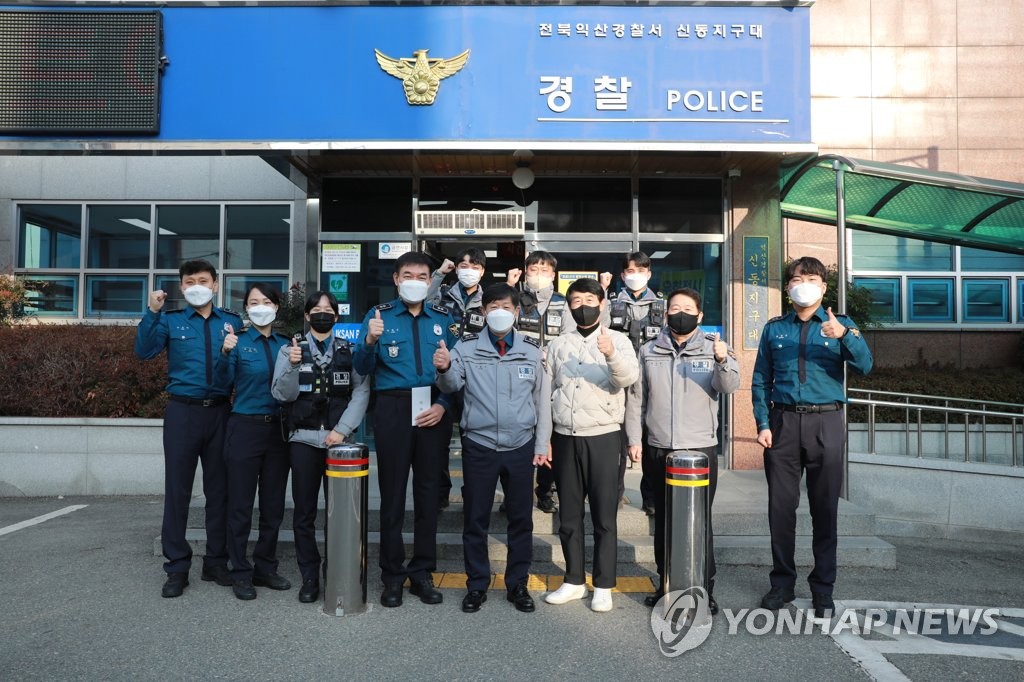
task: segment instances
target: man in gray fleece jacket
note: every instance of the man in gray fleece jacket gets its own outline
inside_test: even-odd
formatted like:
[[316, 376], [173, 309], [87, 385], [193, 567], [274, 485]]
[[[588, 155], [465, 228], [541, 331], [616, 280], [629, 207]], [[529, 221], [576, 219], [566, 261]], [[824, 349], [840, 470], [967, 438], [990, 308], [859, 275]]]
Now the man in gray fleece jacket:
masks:
[[[627, 397], [626, 429], [630, 458], [638, 462], [642, 456], [650, 458], [644, 469], [664, 472], [666, 456], [676, 450], [700, 451], [708, 456], [710, 481], [707, 538], [709, 607], [713, 615], [719, 610], [713, 596], [715, 568], [710, 512], [717, 485], [717, 438], [719, 395], [733, 392], [740, 386], [739, 366], [732, 351], [718, 334], [707, 334], [698, 325], [703, 318], [700, 293], [693, 289], [683, 288], [668, 294], [667, 325], [658, 337], [647, 343], [640, 349], [640, 380], [631, 388]], [[665, 554], [665, 478], [664, 474], [651, 477], [655, 508], [655, 559], [661, 581], [656, 592], [645, 599], [645, 605], [654, 606], [663, 595]], [[642, 448], [644, 436], [648, 447]]]
[[626, 389], [639, 378], [638, 358], [628, 337], [601, 324], [600, 315], [606, 304], [604, 290], [596, 280], [584, 278], [572, 282], [566, 296], [570, 311], [577, 325], [575, 331], [561, 334], [548, 344], [546, 363], [551, 385], [551, 411], [554, 432], [551, 439], [552, 455], [538, 455], [534, 460], [537, 465], [552, 463], [560, 499], [560, 538], [566, 564], [564, 585], [544, 598], [548, 603], [560, 604], [586, 596], [584, 562], [584, 499], [589, 498], [594, 531], [593, 598], [590, 609], [600, 612], [612, 610], [611, 590], [616, 584], [618, 469], [621, 446], [621, 425], [624, 418]]

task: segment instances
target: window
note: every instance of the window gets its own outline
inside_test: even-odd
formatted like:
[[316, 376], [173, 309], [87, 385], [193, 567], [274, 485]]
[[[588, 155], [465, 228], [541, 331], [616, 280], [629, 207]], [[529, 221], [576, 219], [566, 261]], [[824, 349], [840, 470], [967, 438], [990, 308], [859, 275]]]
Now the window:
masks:
[[1017, 280], [1017, 323], [1024, 323], [1024, 278], [1022, 278]]
[[1024, 256], [964, 247], [960, 247], [960, 253], [961, 269], [967, 271], [989, 271], [1024, 272]]
[[166, 268], [177, 269], [183, 261], [201, 259], [216, 264], [219, 259], [220, 207], [215, 205], [169, 205], [157, 207], [157, 226], [158, 224], [156, 267], [162, 269]]
[[412, 230], [412, 179], [327, 178], [324, 182], [321, 206], [322, 231], [369, 232], [407, 232]]
[[88, 267], [107, 269], [145, 269], [149, 267], [150, 259], [150, 237], [152, 230], [150, 206], [108, 205], [93, 205], [88, 207]]
[[858, 271], [868, 270], [915, 271], [950, 271], [953, 266], [953, 247], [943, 244], [876, 234], [855, 230], [853, 234], [853, 268]]
[[78, 312], [78, 284], [79, 280], [77, 276], [39, 275], [23, 277], [26, 289], [26, 313], [40, 317], [76, 317]]
[[659, 178], [655, 179], [641, 178], [639, 185], [639, 229], [641, 233], [658, 233], [721, 234], [723, 230], [722, 184], [720, 180], [671, 179]]
[[889, 278], [876, 278], [856, 277], [853, 281], [855, 285], [867, 290], [871, 294], [870, 310], [872, 317], [879, 322], [902, 322], [902, 307], [900, 294], [901, 286], [901, 279], [897, 277]]
[[47, 269], [74, 268], [80, 267], [82, 226], [81, 224], [81, 204], [59, 205], [24, 205], [20, 211], [18, 231], [18, 246], [17, 268]]
[[964, 279], [962, 288], [963, 322], [1009, 322], [1009, 282], [1005, 279]]
[[909, 322], [954, 322], [953, 297], [953, 280], [942, 278], [908, 278]]
[[121, 317], [142, 315], [146, 306], [148, 295], [145, 276], [107, 275], [91, 275], [86, 277], [86, 317]]
[[263, 281], [285, 288], [289, 280], [291, 264], [291, 203], [220, 204], [208, 203], [80, 204], [19, 204], [15, 273], [27, 283], [29, 312], [42, 318], [136, 318], [144, 313], [151, 289], [166, 291], [165, 311], [186, 307], [180, 288], [178, 269], [184, 260], [204, 259], [216, 267], [221, 284], [214, 305], [232, 305], [230, 287], [242, 287], [249, 281]]
[[[697, 290], [702, 298], [702, 310], [704, 314], [701, 326], [709, 331], [721, 331], [722, 317], [721, 244], [687, 244], [640, 241], [640, 249], [651, 257], [652, 277], [648, 285], [666, 297], [675, 289], [687, 287]], [[616, 275], [613, 286], [620, 285], [619, 267], [612, 271]]]

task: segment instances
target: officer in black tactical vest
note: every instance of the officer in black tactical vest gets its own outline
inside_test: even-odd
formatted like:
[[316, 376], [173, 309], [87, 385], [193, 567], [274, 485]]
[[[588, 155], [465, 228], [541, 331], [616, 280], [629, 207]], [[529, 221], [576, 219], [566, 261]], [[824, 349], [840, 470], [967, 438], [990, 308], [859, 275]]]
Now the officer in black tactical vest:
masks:
[[[568, 310], [565, 297], [556, 291], [554, 286], [557, 259], [547, 251], [538, 250], [530, 253], [525, 262], [525, 270], [509, 269], [506, 283], [514, 287], [520, 283], [520, 312], [517, 323], [517, 330], [525, 336], [535, 339], [543, 349], [551, 339], [566, 331], [570, 331], [576, 327]], [[557, 509], [553, 496], [554, 482], [553, 470], [549, 467], [538, 467], [536, 473], [536, 485], [537, 507], [547, 513], [554, 513]]]
[[315, 536], [315, 526], [321, 482], [325, 481], [327, 447], [345, 442], [359, 426], [365, 414], [369, 400], [370, 386], [363, 376], [353, 371], [353, 353], [349, 342], [333, 337], [333, 327], [337, 320], [338, 302], [332, 294], [318, 290], [308, 297], [303, 310], [312, 330], [300, 341], [294, 338], [291, 345], [282, 348], [277, 358], [272, 388], [272, 395], [284, 404], [284, 424], [288, 435], [294, 509], [293, 527], [296, 555], [303, 583], [298, 598], [303, 603], [315, 602], [319, 596], [321, 559]]
[[[661, 294], [656, 293], [647, 286], [651, 276], [651, 260], [646, 253], [638, 251], [625, 256], [621, 276], [625, 288], [615, 297], [610, 299], [608, 306], [608, 327], [626, 333], [637, 352], [645, 343], [658, 337], [666, 321], [666, 303]], [[643, 510], [649, 517], [655, 514], [651, 477], [658, 474], [644, 468], [640, 486]], [[620, 481], [624, 479], [627, 456], [624, 442], [624, 449], [620, 464]], [[620, 482], [620, 498], [624, 490], [624, 483]]]

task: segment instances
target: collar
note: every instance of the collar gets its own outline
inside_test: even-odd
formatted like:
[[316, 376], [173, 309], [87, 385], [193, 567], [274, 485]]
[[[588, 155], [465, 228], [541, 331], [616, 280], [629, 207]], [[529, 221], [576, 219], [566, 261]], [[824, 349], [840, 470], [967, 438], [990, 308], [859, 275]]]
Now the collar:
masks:
[[668, 326], [664, 327], [656, 338], [654, 344], [657, 349], [673, 354], [702, 349], [704, 346], [705, 332], [699, 324], [688, 339], [681, 345], [677, 349], [674, 339]]
[[[197, 316], [201, 317], [198, 312], [196, 308], [192, 306], [188, 306], [185, 309], [186, 316], [190, 317]], [[211, 309], [211, 313], [210, 317], [215, 317], [219, 318], [223, 317], [219, 308], [214, 305]]]
[[[512, 330], [503, 337], [501, 337], [505, 340], [506, 346], [506, 353], [511, 350], [514, 344], [514, 330]], [[492, 345], [496, 350], [498, 346], [497, 343], [499, 339], [492, 333], [489, 326], [486, 331], [489, 339]]]
[[648, 287], [646, 287], [640, 295], [634, 296], [630, 290], [626, 289], [619, 292], [617, 299], [629, 302], [635, 302], [657, 300], [657, 295]]

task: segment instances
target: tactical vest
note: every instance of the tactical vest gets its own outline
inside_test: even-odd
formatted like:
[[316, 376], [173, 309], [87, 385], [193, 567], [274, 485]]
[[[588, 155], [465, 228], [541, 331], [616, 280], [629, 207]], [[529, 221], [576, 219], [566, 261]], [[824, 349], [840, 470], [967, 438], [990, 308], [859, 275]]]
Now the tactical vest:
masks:
[[352, 392], [352, 350], [350, 344], [342, 339], [334, 339], [331, 362], [322, 368], [314, 360], [307, 340], [300, 341], [299, 346], [302, 350], [302, 358], [299, 368], [299, 394], [296, 400], [286, 408], [286, 417], [289, 433], [299, 429], [320, 430], [331, 430], [336, 426], [349, 403]]
[[483, 331], [486, 325], [486, 319], [481, 307], [469, 307], [464, 310], [459, 308], [454, 299], [448, 295], [451, 287], [443, 287], [437, 301], [455, 321], [450, 327], [450, 331], [461, 340], [468, 334], [477, 334]]
[[540, 314], [537, 299], [533, 294], [524, 291], [521, 297], [521, 307], [516, 329], [525, 336], [535, 340], [543, 347], [550, 339], [559, 335], [561, 328], [563, 316], [568, 313], [566, 300], [564, 296], [558, 293], [554, 293], [544, 313]]
[[615, 329], [628, 335], [636, 351], [648, 341], [657, 337], [666, 321], [666, 302], [663, 298], [652, 299], [647, 307], [647, 315], [638, 319], [632, 319], [630, 315], [630, 309], [636, 306], [630, 306], [627, 301], [617, 299], [609, 302], [610, 328]]

